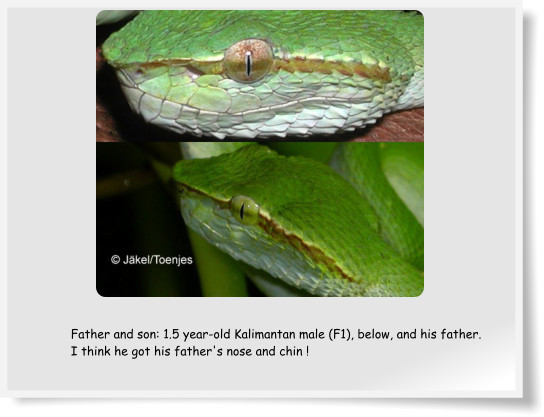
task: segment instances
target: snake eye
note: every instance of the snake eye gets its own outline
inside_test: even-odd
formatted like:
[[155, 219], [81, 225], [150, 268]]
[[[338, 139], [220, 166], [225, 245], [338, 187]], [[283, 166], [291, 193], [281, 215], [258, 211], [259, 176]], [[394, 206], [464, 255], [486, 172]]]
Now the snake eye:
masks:
[[231, 200], [230, 210], [236, 219], [243, 224], [251, 225], [256, 224], [258, 220], [259, 210], [259, 205], [254, 202], [251, 198], [244, 196], [234, 196]]
[[258, 39], [247, 39], [236, 43], [227, 49], [224, 56], [224, 68], [228, 76], [232, 79], [241, 83], [250, 83], [262, 79], [271, 69], [273, 62], [273, 52], [271, 47], [266, 41]]

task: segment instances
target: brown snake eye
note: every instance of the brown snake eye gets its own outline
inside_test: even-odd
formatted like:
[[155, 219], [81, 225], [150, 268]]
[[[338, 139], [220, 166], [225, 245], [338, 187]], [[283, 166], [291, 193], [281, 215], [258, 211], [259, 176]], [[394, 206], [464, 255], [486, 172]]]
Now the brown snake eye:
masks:
[[247, 39], [236, 43], [227, 49], [224, 56], [224, 67], [225, 71], [230, 78], [241, 83], [250, 83], [262, 79], [271, 69], [273, 62], [273, 52], [271, 47], [266, 41], [258, 39]]

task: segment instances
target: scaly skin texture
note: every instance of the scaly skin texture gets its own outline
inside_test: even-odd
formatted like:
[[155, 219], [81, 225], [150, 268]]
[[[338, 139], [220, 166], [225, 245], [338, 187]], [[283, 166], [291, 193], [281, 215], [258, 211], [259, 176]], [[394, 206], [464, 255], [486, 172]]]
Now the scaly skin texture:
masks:
[[[131, 107], [147, 121], [181, 133], [187, 132], [199, 136], [255, 138], [320, 135], [352, 130], [373, 123], [384, 114], [396, 110], [423, 106], [423, 17], [416, 13], [391, 11], [144, 11], [103, 44], [103, 54], [116, 71]], [[271, 66], [262, 78], [247, 82], [236, 81], [226, 70], [225, 52], [232, 46], [246, 39], [265, 41], [272, 51]], [[252, 64], [254, 70], [262, 61], [254, 55]]]
[[[423, 225], [399, 196], [399, 189], [395, 189], [387, 175], [388, 171], [399, 171], [411, 177], [401, 182], [411, 184], [421, 184], [421, 192], [418, 196], [422, 205], [423, 199], [423, 144], [412, 144], [396, 143], [392, 145], [383, 143], [369, 143], [362, 146], [351, 146], [345, 143], [338, 146], [331, 162], [334, 169], [339, 173], [359, 191], [364, 199], [369, 202], [373, 210], [377, 214], [380, 234], [384, 240], [398, 252], [401, 256], [420, 270], [424, 269], [424, 232]], [[403, 158], [402, 161], [390, 160], [396, 157]], [[409, 198], [414, 193], [410, 192], [404, 194]], [[396, 181], [398, 175], [391, 174]], [[398, 187], [402, 193], [404, 187]], [[423, 214], [421, 205], [421, 219]], [[400, 165], [400, 170], [395, 169]]]
[[[251, 145], [230, 153], [211, 158], [180, 161], [174, 166], [173, 177], [179, 188], [182, 213], [186, 224], [212, 244], [234, 257], [256, 268], [261, 269], [295, 287], [316, 295], [327, 296], [419, 296], [423, 290], [423, 274], [408, 263], [383, 241], [376, 231], [366, 220], [368, 207], [355, 189], [345, 180], [326, 165], [303, 157], [286, 157], [260, 145]], [[260, 207], [254, 224], [245, 224], [235, 215], [240, 209], [234, 203], [239, 196], [247, 197]]]

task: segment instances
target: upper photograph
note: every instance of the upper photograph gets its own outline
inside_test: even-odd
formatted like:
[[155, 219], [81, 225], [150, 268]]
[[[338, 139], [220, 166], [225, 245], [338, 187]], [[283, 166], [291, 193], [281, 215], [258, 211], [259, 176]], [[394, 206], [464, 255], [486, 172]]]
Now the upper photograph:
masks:
[[101, 11], [97, 16], [96, 60], [97, 64], [97, 142], [225, 141], [310, 141], [422, 142], [424, 137], [424, 17], [419, 11], [372, 10], [273, 10], [167, 10], [121, 11]]

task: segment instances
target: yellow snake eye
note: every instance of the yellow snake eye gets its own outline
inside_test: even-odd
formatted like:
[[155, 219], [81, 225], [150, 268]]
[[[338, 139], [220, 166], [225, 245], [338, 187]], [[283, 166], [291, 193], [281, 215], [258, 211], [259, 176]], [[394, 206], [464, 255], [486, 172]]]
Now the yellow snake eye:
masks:
[[243, 224], [252, 225], [258, 223], [259, 211], [260, 207], [251, 198], [244, 196], [236, 196], [231, 199], [230, 209], [232, 213], [237, 220]]
[[243, 83], [250, 83], [262, 79], [271, 69], [273, 62], [273, 52], [271, 47], [266, 41], [258, 39], [247, 39], [236, 43], [227, 49], [224, 56], [224, 69], [227, 75], [234, 80]]

